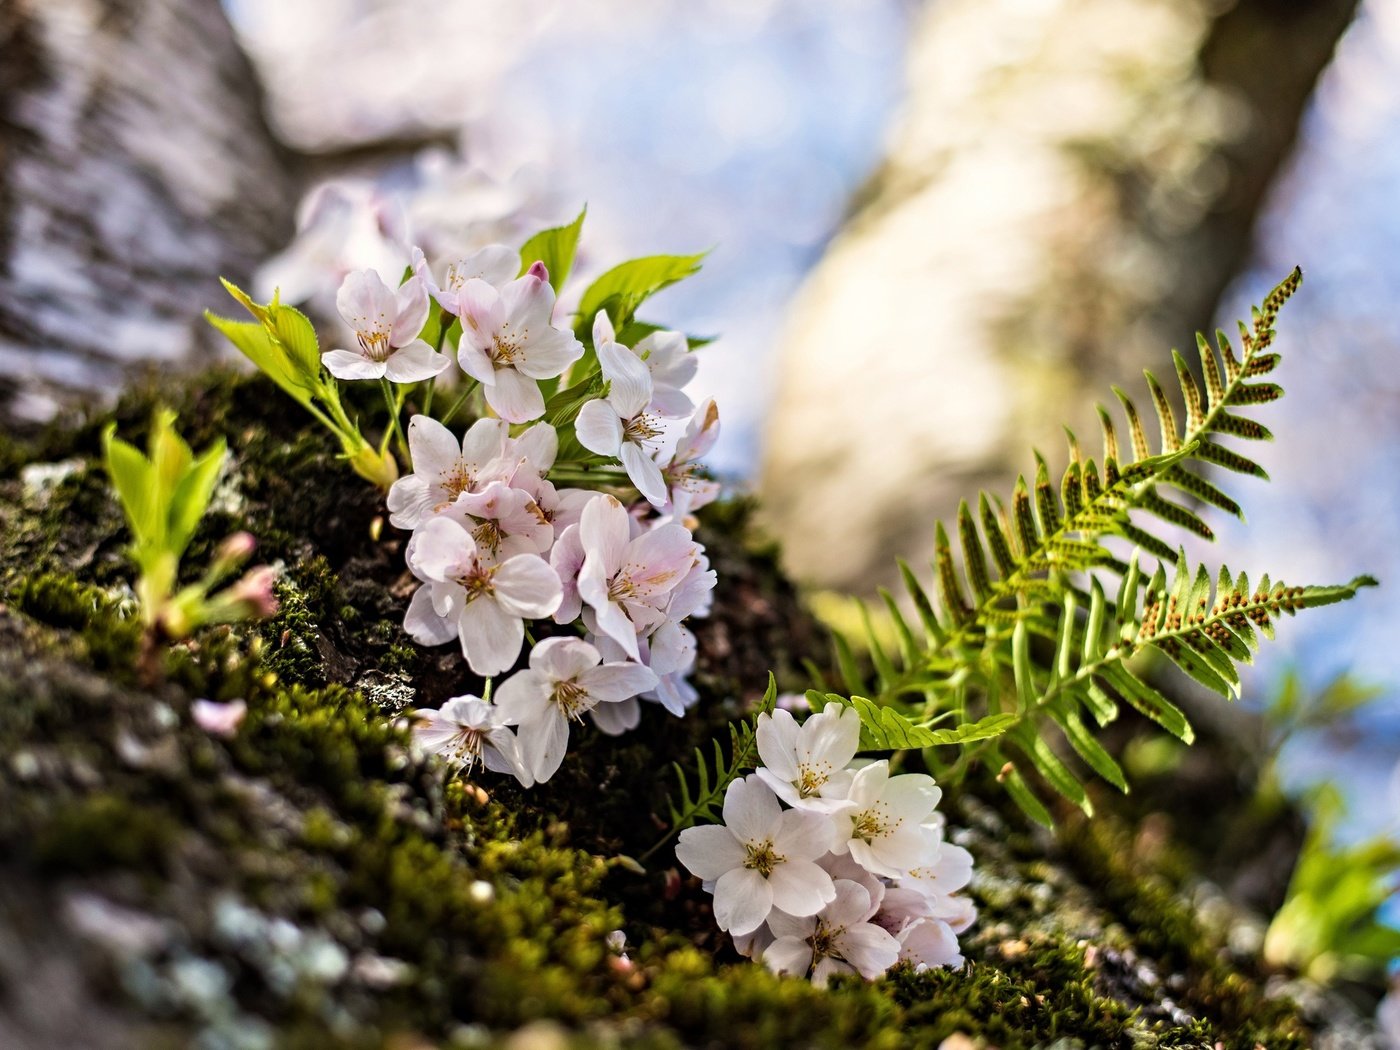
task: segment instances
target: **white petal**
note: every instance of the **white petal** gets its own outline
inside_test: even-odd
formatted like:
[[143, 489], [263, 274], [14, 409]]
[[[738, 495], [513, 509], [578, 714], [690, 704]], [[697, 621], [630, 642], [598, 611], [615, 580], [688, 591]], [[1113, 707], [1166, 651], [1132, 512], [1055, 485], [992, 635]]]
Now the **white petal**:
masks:
[[464, 436], [461, 445], [461, 461], [477, 472], [502, 455], [504, 451], [509, 428], [505, 421], [496, 419], [482, 418], [473, 423]]
[[449, 359], [422, 340], [414, 340], [405, 346], [391, 353], [385, 363], [385, 375], [392, 382], [406, 383], [417, 382], [431, 378], [443, 372], [451, 363]]
[[602, 658], [596, 648], [578, 637], [552, 637], [539, 642], [532, 649], [529, 660], [531, 667], [553, 681], [566, 681], [574, 679], [583, 672], [598, 665]]
[[496, 370], [490, 359], [482, 349], [472, 344], [465, 335], [459, 340], [458, 353], [458, 363], [465, 373], [489, 388], [496, 384]]
[[380, 379], [385, 375], [385, 363], [372, 361], [361, 354], [342, 349], [335, 349], [322, 354], [321, 363], [333, 377], [344, 380]]
[[380, 328], [387, 331], [391, 326], [397, 312], [395, 296], [375, 270], [370, 269], [349, 272], [345, 277], [337, 293], [337, 308], [344, 320], [357, 332]]
[[533, 274], [527, 273], [508, 283], [500, 292], [505, 315], [514, 332], [519, 335], [528, 331], [532, 337], [549, 329], [555, 303], [555, 294], [551, 285]]
[[458, 465], [460, 454], [458, 441], [449, 429], [437, 420], [425, 415], [415, 415], [410, 419], [407, 430], [407, 437], [414, 473], [422, 476], [435, 478], [454, 469]]
[[888, 932], [872, 924], [861, 923], [847, 928], [837, 937], [835, 945], [843, 959], [867, 979], [874, 979], [894, 965], [900, 959], [900, 945]]
[[552, 615], [559, 604], [562, 594], [560, 580], [548, 563], [538, 556], [526, 554], [509, 558], [499, 566], [493, 578], [497, 600], [505, 610], [520, 618], [539, 619]]
[[519, 616], [509, 614], [492, 598], [483, 595], [467, 603], [460, 616], [459, 631], [463, 652], [473, 673], [485, 677], [492, 677], [509, 669], [517, 659], [524, 636], [523, 623]]
[[638, 490], [654, 507], [661, 508], [667, 503], [668, 491], [659, 466], [640, 445], [632, 441], [623, 441], [620, 447], [619, 456], [629, 477]]
[[757, 929], [767, 918], [772, 909], [772, 887], [755, 869], [735, 868], [727, 871], [716, 880], [713, 904], [714, 915], [720, 929], [741, 935]]
[[495, 692], [494, 700], [502, 722], [507, 725], [519, 725], [543, 718], [551, 707], [553, 684], [547, 676], [539, 671], [532, 668], [519, 671], [504, 681]]
[[584, 345], [569, 332], [558, 328], [547, 327], [537, 335], [532, 335], [516, 360], [516, 367], [524, 374], [536, 379], [547, 379], [557, 377], [584, 355]]
[[651, 376], [644, 363], [630, 350], [616, 343], [603, 343], [596, 348], [603, 375], [610, 381], [608, 399], [622, 418], [632, 418], [645, 410], [652, 398], [653, 386]]
[[834, 768], [841, 769], [849, 765], [858, 749], [861, 724], [859, 714], [854, 708], [841, 705], [829, 705], [823, 711], [808, 718], [799, 731], [795, 744], [799, 757], [803, 759], [812, 758], [829, 763]]
[[793, 750], [800, 730], [791, 712], [779, 708], [768, 714], [763, 714], [758, 717], [756, 734], [759, 753], [763, 766], [770, 770], [773, 776], [784, 781], [794, 781], [800, 776]]
[[833, 836], [831, 825], [833, 818], [822, 812], [804, 809], [783, 811], [771, 833], [776, 851], [793, 859], [814, 860], [827, 852]]
[[396, 315], [390, 337], [390, 345], [400, 348], [417, 339], [428, 318], [430, 307], [427, 289], [421, 278], [415, 276], [406, 281], [397, 291], [395, 298]]
[[496, 335], [507, 319], [500, 292], [493, 286], [478, 278], [465, 280], [458, 293], [461, 308], [460, 315], [463, 332], [463, 341], [481, 350], [485, 350], [493, 346]]
[[546, 472], [553, 464], [557, 456], [558, 448], [558, 435], [556, 429], [548, 423], [541, 422], [533, 425], [526, 430], [515, 440], [514, 451], [516, 455], [527, 461], [531, 470], [540, 473]]
[[595, 315], [592, 328], [592, 335], [595, 348], [603, 344], [615, 342], [615, 331], [610, 318], [605, 310], [600, 310]]
[[634, 699], [600, 704], [592, 709], [590, 716], [595, 726], [602, 732], [611, 736], [618, 736], [636, 727], [640, 720], [640, 704]]
[[602, 399], [594, 399], [585, 403], [581, 408], [575, 422], [575, 429], [579, 443], [588, 450], [603, 456], [617, 456], [622, 442], [623, 430], [620, 418], [610, 403]]
[[746, 851], [727, 828], [719, 825], [702, 825], [685, 829], [680, 834], [675, 850], [677, 858], [693, 875], [704, 880], [717, 879], [731, 869], [742, 868], [746, 859]]
[[567, 750], [569, 733], [568, 720], [557, 707], [552, 706], [540, 719], [520, 725], [517, 736], [523, 763], [531, 772], [537, 782], [544, 783], [557, 771]]
[[635, 595], [643, 598], [659, 596], [676, 588], [686, 577], [696, 557], [697, 545], [689, 531], [679, 524], [668, 524], [657, 527], [639, 537], [629, 545], [622, 571], [633, 586]]
[[873, 914], [874, 910], [870, 894], [864, 885], [858, 881], [837, 878], [834, 882], [833, 892], [823, 916], [830, 927], [839, 927], [864, 922]]
[[415, 570], [434, 581], [446, 581], [457, 575], [460, 567], [474, 563], [477, 556], [477, 548], [474, 538], [459, 522], [439, 515], [431, 519], [415, 533], [411, 564]]
[[624, 506], [615, 497], [604, 495], [597, 497], [586, 505], [580, 518], [579, 537], [588, 558], [597, 564], [601, 576], [605, 579], [611, 578], [621, 566], [628, 549], [630, 534], [630, 519]]
[[457, 626], [453, 620], [441, 617], [434, 611], [431, 596], [431, 584], [420, 587], [414, 592], [405, 615], [404, 629], [419, 645], [434, 646], [445, 644], [457, 635]]
[[521, 259], [519, 253], [514, 249], [502, 244], [490, 244], [468, 256], [457, 264], [459, 273], [464, 279], [476, 277], [498, 287], [505, 285], [518, 276], [521, 270]]
[[610, 663], [602, 666], [588, 669], [579, 674], [578, 682], [595, 700], [606, 703], [622, 701], [656, 687], [659, 678], [652, 670], [637, 663]]
[[[401, 477], [393, 483], [387, 495], [386, 501], [390, 516], [390, 523], [397, 528], [409, 530], [416, 528], [430, 515], [434, 506], [434, 497], [425, 479], [416, 474], [409, 474]], [[410, 429], [410, 442], [412, 433]]]
[[829, 874], [817, 865], [809, 861], [798, 861], [790, 860], [776, 866], [769, 875], [769, 881], [772, 888], [774, 906], [791, 915], [800, 917], [814, 915], [835, 898], [836, 890]]
[[724, 822], [741, 842], [760, 842], [768, 839], [778, 831], [782, 812], [779, 802], [773, 792], [753, 774], [734, 781], [727, 788], [723, 805]]
[[941, 796], [941, 791], [935, 784], [932, 777], [922, 774], [903, 774], [889, 779], [881, 793], [881, 800], [885, 802], [894, 818], [920, 825], [936, 806]]
[[805, 940], [794, 937], [779, 937], [763, 951], [762, 962], [771, 972], [799, 977], [805, 977], [811, 967], [813, 959], [813, 949]]
[[545, 404], [537, 382], [510, 368], [496, 370], [494, 385], [484, 386], [486, 401], [501, 418], [513, 423], [521, 423], [536, 419], [542, 415], [545, 409]]

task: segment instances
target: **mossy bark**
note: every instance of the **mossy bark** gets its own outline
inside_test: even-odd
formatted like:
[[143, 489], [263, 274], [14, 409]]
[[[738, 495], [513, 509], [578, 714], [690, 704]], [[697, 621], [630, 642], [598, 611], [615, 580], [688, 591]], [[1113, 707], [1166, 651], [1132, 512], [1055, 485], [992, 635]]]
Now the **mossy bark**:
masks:
[[[255, 628], [213, 630], [170, 650], [162, 687], [141, 688], [133, 666], [138, 646], [120, 512], [94, 459], [101, 420], [50, 431], [28, 446], [0, 446], [0, 1045], [11, 1047], [248, 1047], [591, 1046], [704, 1047], [935, 1047], [956, 1032], [997, 1045], [1302, 1047], [1312, 1042], [1310, 1021], [1290, 999], [1272, 994], [1253, 952], [1250, 922], [1201, 880], [1168, 836], [1139, 828], [1106, 798], [1093, 825], [1068, 820], [1058, 838], [1030, 829], [1004, 806], [993, 782], [973, 782], [950, 800], [956, 837], [976, 855], [979, 923], [962, 938], [969, 962], [961, 972], [896, 970], [879, 982], [844, 981], [823, 992], [737, 959], [711, 922], [707, 896], [660, 851], [646, 871], [629, 862], [663, 833], [669, 761], [686, 759], [759, 695], [769, 668], [795, 687], [805, 659], [825, 662], [826, 641], [767, 550], [751, 540], [742, 503], [714, 507], [702, 531], [721, 578], [714, 617], [699, 626], [701, 704], [683, 721], [649, 705], [638, 731], [616, 740], [585, 730], [557, 777], [529, 793], [498, 777], [454, 781], [412, 756], [399, 714], [473, 687], [456, 651], [417, 648], [399, 628], [408, 593], [400, 536], [386, 526], [375, 540], [376, 496], [335, 458], [335, 447], [262, 382], [217, 375], [172, 397], [195, 447], [226, 433], [234, 462], [186, 562], [194, 573], [225, 534], [246, 527], [285, 568], [279, 616]], [[193, 724], [191, 701], [245, 698], [249, 713], [234, 737], [216, 738]], [[124, 434], [139, 438], [155, 395], [130, 396], [116, 412]], [[627, 956], [609, 950], [607, 934], [623, 930]]]

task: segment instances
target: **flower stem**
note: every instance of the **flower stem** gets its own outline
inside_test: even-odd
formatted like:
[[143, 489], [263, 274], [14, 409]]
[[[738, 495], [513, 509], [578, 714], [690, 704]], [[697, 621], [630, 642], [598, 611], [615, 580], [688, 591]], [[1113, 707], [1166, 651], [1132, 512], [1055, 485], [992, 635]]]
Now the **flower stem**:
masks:
[[400, 397], [394, 393], [388, 380], [381, 377], [380, 382], [389, 416], [389, 428], [386, 432], [383, 445], [379, 451], [383, 452], [392, 436], [394, 438], [399, 451], [406, 461], [411, 461], [404, 435], [401, 428], [399, 418], [402, 401]]
[[438, 422], [447, 425], [479, 385], [477, 380], [469, 378], [462, 393]]

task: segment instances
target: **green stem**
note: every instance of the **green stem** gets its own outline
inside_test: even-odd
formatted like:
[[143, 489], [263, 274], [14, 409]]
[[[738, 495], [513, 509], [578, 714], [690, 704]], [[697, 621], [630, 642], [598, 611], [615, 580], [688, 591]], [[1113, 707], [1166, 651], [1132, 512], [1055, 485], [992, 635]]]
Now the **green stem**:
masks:
[[399, 419], [402, 402], [402, 396], [395, 393], [387, 378], [381, 378], [380, 382], [389, 416], [389, 428], [386, 432], [384, 441], [380, 448], [381, 455], [392, 437], [405, 461], [411, 463], [411, 459]]
[[435, 387], [436, 376], [427, 381], [421, 412], [425, 416], [431, 416], [431, 409]]
[[468, 377], [462, 393], [438, 422], [447, 425], [475, 391], [479, 384], [477, 380]]

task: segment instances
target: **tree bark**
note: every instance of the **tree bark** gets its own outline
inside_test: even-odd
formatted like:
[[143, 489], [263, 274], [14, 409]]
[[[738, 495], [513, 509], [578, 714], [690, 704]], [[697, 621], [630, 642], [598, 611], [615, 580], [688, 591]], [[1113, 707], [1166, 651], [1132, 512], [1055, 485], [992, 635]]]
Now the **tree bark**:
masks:
[[12, 425], [43, 418], [64, 402], [112, 391], [133, 368], [179, 364], [218, 352], [200, 316], [205, 307], [224, 307], [218, 275], [245, 281], [258, 261], [290, 235], [294, 192], [285, 161], [262, 119], [259, 88], [217, 0], [148, 3], [135, 0], [6, 0], [0, 7], [0, 376], [0, 420]]

